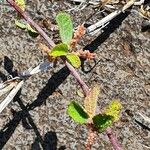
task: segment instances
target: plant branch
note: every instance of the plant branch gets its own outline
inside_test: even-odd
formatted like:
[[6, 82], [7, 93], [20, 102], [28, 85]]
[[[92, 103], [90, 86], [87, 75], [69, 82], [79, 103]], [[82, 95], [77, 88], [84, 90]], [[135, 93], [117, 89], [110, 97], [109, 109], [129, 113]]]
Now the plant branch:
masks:
[[112, 144], [114, 149], [117, 150], [122, 150], [121, 146], [120, 146], [116, 137], [113, 133], [111, 128], [109, 126], [106, 130], [106, 133], [109, 139]]
[[[7, 0], [7, 1], [16, 11], [20, 13], [25, 20], [33, 27], [37, 30], [42, 37], [46, 40], [49, 45], [49, 46], [54, 47], [55, 45], [55, 44], [48, 36], [41, 28], [41, 27], [32, 20], [29, 15], [18, 6], [17, 5], [13, 0]], [[76, 79], [80, 85], [83, 90], [86, 96], [89, 92], [89, 88], [88, 87], [80, 77], [78, 73], [73, 66], [71, 66], [66, 60], [65, 62], [66, 66], [67, 66], [71, 73]]]
[[71, 72], [71, 73], [77, 80], [83, 90], [85, 96], [87, 96], [89, 93], [90, 89], [89, 88], [84, 81], [83, 81], [78, 73], [71, 64], [66, 61], [65, 62], [65, 63], [68, 68]]
[[[49, 45], [49, 46], [54, 47], [55, 45], [55, 44], [48, 36], [41, 28], [41, 27], [34, 22], [29, 16], [26, 12], [21, 9], [20, 8], [13, 0], [6, 0], [16, 11], [20, 13], [25, 20], [33, 27], [37, 30], [42, 37], [46, 40]], [[80, 77], [78, 73], [72, 65], [70, 65], [66, 60], [65, 62], [66, 66], [67, 66], [71, 73], [76, 79], [79, 83], [84, 92], [85, 96], [87, 96], [89, 92], [89, 90], [90, 90], [86, 84]], [[109, 127], [106, 131], [107, 135], [108, 136], [111, 143], [115, 150], [121, 150], [121, 148], [119, 144], [118, 143], [117, 139], [112, 133], [111, 129]]]

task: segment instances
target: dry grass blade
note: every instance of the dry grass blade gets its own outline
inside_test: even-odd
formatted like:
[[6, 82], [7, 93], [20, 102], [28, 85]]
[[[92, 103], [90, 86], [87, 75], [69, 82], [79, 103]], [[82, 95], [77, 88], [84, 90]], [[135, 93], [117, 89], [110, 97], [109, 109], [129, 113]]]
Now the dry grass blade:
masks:
[[0, 90], [0, 97], [5, 94], [9, 91], [15, 86], [16, 86], [17, 82], [13, 82], [11, 83], [7, 86]]
[[144, 121], [150, 124], [150, 118], [144, 115], [144, 114], [139, 113], [137, 114], [141, 116], [141, 119], [142, 117]]
[[141, 1], [137, 1], [133, 4], [136, 5], [140, 5], [144, 4], [145, 0], [139, 0]]
[[88, 96], [86, 96], [84, 102], [84, 106], [86, 111], [90, 117], [91, 119], [95, 114], [97, 103], [98, 96], [100, 92], [100, 87], [97, 83], [91, 90]]
[[24, 81], [20, 81], [12, 90], [9, 94], [0, 105], [0, 114], [4, 109], [4, 108], [8, 107], [7, 106], [13, 99], [17, 93], [21, 88], [23, 85]]
[[20, 74], [20, 77], [27, 77], [31, 76], [40, 72], [47, 71], [48, 69], [53, 67], [53, 63], [46, 61], [40, 64], [34, 68], [33, 69], [29, 68], [30, 69], [26, 70]]
[[125, 5], [124, 5], [123, 9], [122, 7], [122, 12], [123, 12], [134, 4], [136, 0], [131, 0]]
[[111, 20], [117, 16], [121, 13], [121, 11], [117, 11], [117, 10], [113, 12], [108, 15], [99, 21], [94, 24], [93, 24], [87, 28], [87, 32], [89, 35], [95, 30], [103, 26], [105, 26], [105, 24], [106, 24], [111, 21]]
[[30, 75], [36, 74], [40, 72], [47, 71], [48, 69], [53, 67], [53, 63], [47, 61], [45, 62], [44, 62], [39, 65], [30, 71]]
[[[99, 21], [94, 24], [93, 24], [87, 28], [87, 34], [92, 35], [93, 35], [98, 32], [104, 27], [109, 24], [110, 21], [121, 13], [126, 11], [126, 10], [134, 4], [135, 0], [131, 0], [126, 4], [124, 5], [122, 9], [117, 10], [111, 13]], [[95, 31], [97, 32], [94, 32]]]
[[103, 0], [101, 3], [100, 8], [103, 7], [112, 1], [113, 0]]

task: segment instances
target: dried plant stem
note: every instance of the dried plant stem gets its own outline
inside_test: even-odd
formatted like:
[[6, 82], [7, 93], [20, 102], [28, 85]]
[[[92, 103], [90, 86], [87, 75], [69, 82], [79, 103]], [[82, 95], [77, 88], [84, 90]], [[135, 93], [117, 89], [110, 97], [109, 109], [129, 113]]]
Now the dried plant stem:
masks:
[[[55, 45], [55, 44], [42, 29], [30, 18], [28, 14], [20, 9], [13, 0], [7, 0], [8, 4], [9, 2], [11, 6], [12, 4], [12, 7], [14, 7], [16, 11], [20, 13], [27, 22], [38, 31], [41, 36], [46, 40], [51, 47], [54, 47]], [[71, 73], [76, 79], [79, 83], [83, 90], [86, 96], [88, 95], [89, 91], [90, 90], [86, 84], [80, 77], [78, 73], [74, 68], [75, 67], [71, 66], [67, 61], [65, 63], [68, 68], [71, 72]], [[115, 150], [121, 150], [121, 148], [116, 138], [112, 133], [110, 129], [107, 131], [106, 132], [107, 134], [111, 143]], [[22, 80], [20, 84], [22, 84], [23, 81]]]
[[0, 90], [0, 97], [5, 94], [9, 91], [13, 89], [14, 87], [14, 85], [15, 87], [17, 83], [16, 82], [12, 82], [11, 84], [1, 89]]
[[24, 83], [23, 79], [22, 81], [21, 81], [17, 84], [15, 88], [13, 88], [13, 89], [6, 98], [0, 105], [0, 114], [6, 106], [12, 101], [18, 91], [20, 90]]
[[95, 30], [100, 31], [97, 29], [101, 29], [100, 30], [107, 25], [110, 21], [123, 12], [124, 12], [130, 7], [134, 4], [135, 0], [131, 0], [126, 4], [124, 5], [122, 9], [118, 10], [115, 11], [111, 13], [99, 21], [92, 25], [87, 28], [87, 34], [92, 35], [93, 35], [93, 33]]
[[[15, 96], [21, 87], [22, 86], [21, 82], [22, 84], [23, 79], [26, 79], [31, 76], [40, 72], [48, 70], [51, 67], [53, 67], [53, 64], [49, 62], [44, 62], [42, 63], [36, 67], [32, 69], [30, 68], [27, 70], [26, 70], [18, 76], [15, 77], [0, 84], [0, 97], [5, 94], [11, 90], [11, 91], [8, 95], [3, 101], [4, 102], [0, 103], [0, 113], [5, 109]], [[20, 85], [21, 83], [21, 86], [19, 86]], [[18, 89], [18, 85], [19, 87]]]
[[86, 2], [93, 5], [97, 5], [101, 2], [99, 1], [98, 1], [88, 0], [90, 1], [82, 0], [69, 0], [73, 2], [85, 3]]
[[[88, 3], [90, 4], [97, 5], [101, 2], [101, 0], [97, 1], [90, 0]], [[138, 0], [140, 1], [136, 1], [135, 0], [134, 5], [142, 5], [143, 4], [145, 0]], [[85, 0], [69, 0], [73, 2], [78, 2], [83, 3], [87, 1]]]
[[90, 34], [92, 33], [90, 32], [92, 32], [98, 28], [102, 27], [103, 26], [107, 23], [110, 22], [110, 21], [121, 13], [122, 12], [117, 10], [113, 12], [99, 21], [92, 25], [87, 28], [87, 33]]

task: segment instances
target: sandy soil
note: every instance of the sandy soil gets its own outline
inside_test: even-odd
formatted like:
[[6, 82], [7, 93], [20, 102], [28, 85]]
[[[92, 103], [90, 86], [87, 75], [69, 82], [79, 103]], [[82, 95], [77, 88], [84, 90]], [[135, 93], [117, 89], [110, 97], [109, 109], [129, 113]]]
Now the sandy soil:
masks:
[[[122, 14], [112, 21], [103, 32], [95, 37], [90, 37], [86, 36], [81, 43], [81, 46], [97, 54], [95, 61], [84, 61], [81, 68], [78, 71], [89, 86], [95, 81], [101, 84], [101, 93], [99, 97], [97, 111], [100, 110], [113, 99], [120, 99], [123, 107], [120, 121], [115, 124], [112, 128], [124, 150], [148, 150], [150, 145], [150, 128], [142, 126], [125, 112], [131, 112], [136, 115], [139, 112], [150, 117], [150, 60], [150, 31], [140, 32], [144, 19], [135, 11]], [[73, 122], [66, 113], [66, 109], [69, 102], [73, 99], [77, 100], [83, 104], [83, 99], [78, 96], [77, 91], [80, 87], [69, 73], [68, 69], [61, 63], [57, 67], [46, 72], [37, 74], [26, 81], [21, 91], [15, 99], [0, 115], [0, 149], [7, 150], [38, 150], [42, 149], [47, 150], [66, 150], [83, 150], [87, 135], [87, 131], [86, 126], [81, 126]], [[20, 72], [30, 67], [34, 67], [46, 59], [38, 48], [37, 43], [42, 42], [42, 38], [32, 38], [26, 31], [16, 28], [14, 21], [16, 14], [13, 8], [6, 5], [0, 5], [1, 12], [0, 15], [0, 66], [0, 82], [6, 80], [9, 75], [15, 76]], [[60, 10], [67, 10], [76, 6], [66, 1], [55, 1], [52, 3], [47, 0], [35, 1], [27, 0], [27, 10], [36, 22], [40, 23], [40, 20], [46, 18], [53, 22], [56, 15]], [[71, 11], [75, 27], [79, 24], [83, 23], [87, 17], [93, 13], [91, 6], [89, 6], [81, 11]], [[105, 133], [98, 135], [91, 150], [112, 150], [111, 145]], [[99, 12], [86, 22], [88, 24], [94, 23], [102, 17]], [[44, 29], [50, 37], [57, 36], [57, 33]], [[137, 115], [137, 119], [142, 122]], [[147, 126], [148, 123], [143, 122]]]

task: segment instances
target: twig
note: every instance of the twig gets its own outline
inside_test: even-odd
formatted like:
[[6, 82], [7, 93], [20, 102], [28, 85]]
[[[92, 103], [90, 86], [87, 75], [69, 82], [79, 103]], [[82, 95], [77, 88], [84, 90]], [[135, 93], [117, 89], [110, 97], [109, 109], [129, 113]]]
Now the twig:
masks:
[[16, 77], [12, 78], [2, 83], [0, 83], [0, 91], [3, 90], [7, 85], [8, 87], [8, 84], [17, 80], [21, 78], [19, 77]]
[[[97, 5], [101, 2], [100, 1], [96, 1], [90, 0], [88, 3], [90, 4]], [[69, 0], [73, 2], [85, 3], [87, 1], [85, 0]]]
[[45, 71], [52, 67], [53, 67], [53, 63], [48, 62], [44, 62], [34, 68], [33, 69], [31, 68], [28, 69], [19, 74], [19, 76], [17, 76], [6, 81], [2, 83], [0, 83], [0, 93], [7, 90], [7, 92], [9, 88], [8, 85], [11, 85], [9, 84], [14, 83], [18, 80], [26, 79], [26, 78], [31, 76], [40, 72]]
[[90, 34], [92, 33], [90, 32], [92, 32], [96, 29], [102, 27], [100, 26], [104, 26], [106, 23], [110, 22], [110, 21], [121, 13], [121, 11], [117, 11], [119, 10], [115, 11], [105, 17], [96, 23], [92, 25], [87, 28], [87, 33]]
[[[16, 4], [13, 0], [7, 0], [7, 2], [8, 2], [23, 16], [26, 21], [38, 31], [41, 36], [43, 36], [43, 37], [49, 44], [49, 45], [53, 47], [54, 45], [55, 47], [55, 44], [47, 35], [32, 19], [28, 16], [28, 14], [21, 10]], [[72, 74], [76, 79], [79, 83], [85, 93], [86, 97], [88, 94], [90, 89], [88, 87], [83, 80], [82, 81], [79, 75], [75, 69], [66, 61], [65, 63], [68, 68], [71, 72]], [[108, 131], [106, 132], [110, 134], [107, 134], [115, 150], [121, 150], [120, 145], [119, 145], [117, 140], [115, 136], [110, 132], [109, 133]], [[109, 131], [111, 131], [110, 129]]]
[[148, 129], [149, 131], [150, 125], [150, 118], [143, 114], [142, 114], [139, 112], [134, 113], [130, 110], [126, 110], [126, 112], [131, 118], [132, 116], [133, 121], [134, 119], [137, 124], [138, 122], [138, 125], [146, 127], [146, 129]]
[[147, 149], [150, 149], [150, 146], [148, 146], [144, 144], [141, 143], [141, 145]]
[[70, 1], [82, 3], [87, 1], [85, 0], [71, 0]]
[[145, 0], [141, 0], [138, 2], [134, 2], [134, 5], [140, 5], [144, 4]]

